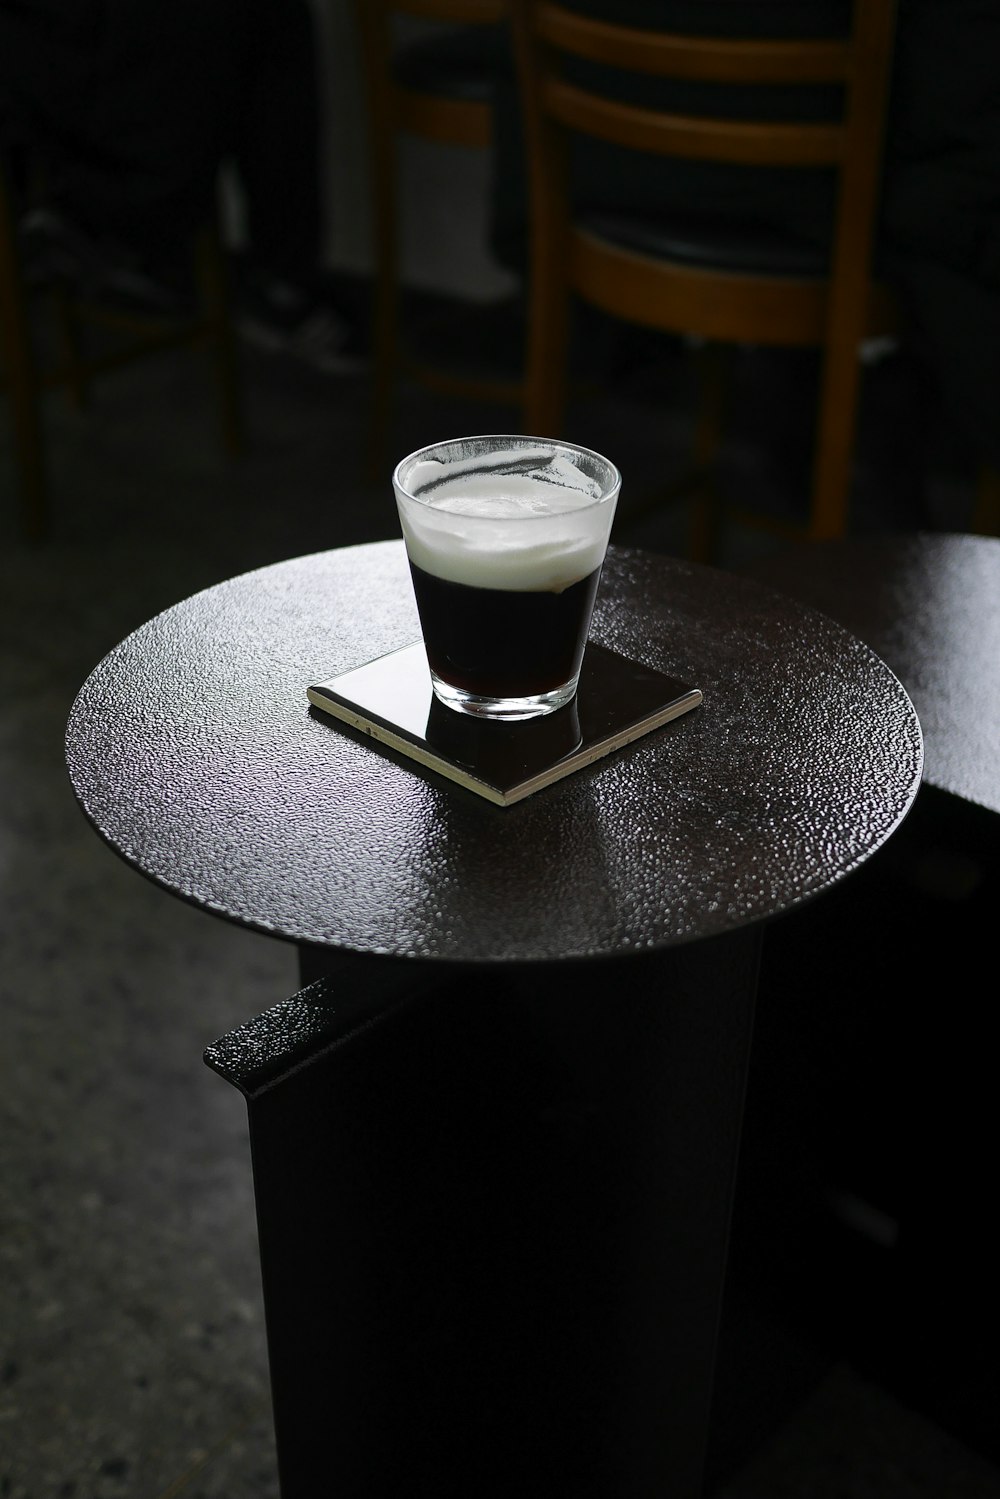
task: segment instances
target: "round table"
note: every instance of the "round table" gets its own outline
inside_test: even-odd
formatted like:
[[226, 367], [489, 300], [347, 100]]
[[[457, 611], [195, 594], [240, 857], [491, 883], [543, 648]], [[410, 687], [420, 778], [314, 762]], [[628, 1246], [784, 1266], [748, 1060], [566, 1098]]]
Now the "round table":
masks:
[[777, 915], [837, 883], [879, 847], [906, 814], [921, 775], [921, 737], [913, 707], [896, 678], [867, 647], [835, 625], [745, 580], [661, 556], [611, 549], [595, 614], [593, 639], [702, 689], [703, 707], [513, 807], [497, 808], [309, 712], [305, 688], [412, 641], [419, 634], [402, 544], [390, 541], [291, 560], [234, 579], [188, 599], [141, 627], [107, 656], [86, 681], [68, 720], [67, 759], [74, 790], [97, 831], [132, 865], [173, 892], [221, 916], [297, 942], [412, 959], [502, 962], [614, 956], [696, 940]]
[[231, 921], [298, 943], [308, 986], [210, 1047], [205, 1060], [247, 1096], [282, 1499], [309, 1499], [332, 1488], [344, 1499], [377, 1499], [425, 1489], [439, 1497], [572, 1494], [578, 1499], [700, 1496], [709, 1448], [717, 1349], [762, 928], [841, 883], [889, 839], [914, 801], [923, 765], [920, 725], [901, 683], [870, 649], [833, 622], [748, 580], [643, 551], [610, 550], [591, 632], [600, 644], [702, 690], [701, 707], [512, 806], [500, 807], [309, 709], [305, 689], [412, 642], [419, 633], [402, 544], [390, 541], [286, 561], [218, 585], [162, 613], [115, 648], [85, 682], [69, 718], [66, 758], [75, 792], [98, 833], [132, 865], [171, 892]]

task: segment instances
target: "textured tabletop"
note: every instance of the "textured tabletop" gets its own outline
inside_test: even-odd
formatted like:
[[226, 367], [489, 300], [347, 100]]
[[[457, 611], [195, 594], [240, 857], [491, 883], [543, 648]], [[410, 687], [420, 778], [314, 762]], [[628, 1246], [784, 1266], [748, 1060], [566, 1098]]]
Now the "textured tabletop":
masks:
[[451, 960], [528, 960], [626, 954], [717, 934], [788, 910], [839, 881], [881, 845], [906, 814], [921, 780], [922, 739], [911, 700], [882, 659], [839, 625], [748, 579], [648, 553], [612, 548], [605, 569], [591, 638], [703, 689], [703, 707], [512, 807], [500, 808], [309, 712], [305, 687], [412, 641], [419, 633], [402, 543], [384, 542], [289, 560], [230, 580], [176, 605], [129, 636], [96, 667], [76, 699], [67, 730], [67, 762], [74, 790], [97, 831], [130, 863], [177, 896], [260, 931], [357, 952]]
[[1000, 539], [962, 534], [910, 534], [808, 544], [762, 559], [747, 570], [750, 576], [819, 609], [867, 642], [903, 682], [919, 715], [925, 746], [924, 781], [940, 790], [1000, 814]]

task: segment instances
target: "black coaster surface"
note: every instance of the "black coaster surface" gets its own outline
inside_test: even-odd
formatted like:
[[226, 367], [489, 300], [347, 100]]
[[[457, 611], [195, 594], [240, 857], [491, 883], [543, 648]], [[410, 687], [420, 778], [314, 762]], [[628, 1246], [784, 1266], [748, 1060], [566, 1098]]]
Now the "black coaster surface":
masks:
[[307, 698], [313, 706], [498, 805], [509, 806], [697, 707], [703, 700], [700, 690], [594, 643], [588, 644], [577, 694], [568, 706], [537, 718], [508, 723], [490, 721], [463, 714], [440, 703], [434, 694], [421, 640], [328, 681], [307, 687]]

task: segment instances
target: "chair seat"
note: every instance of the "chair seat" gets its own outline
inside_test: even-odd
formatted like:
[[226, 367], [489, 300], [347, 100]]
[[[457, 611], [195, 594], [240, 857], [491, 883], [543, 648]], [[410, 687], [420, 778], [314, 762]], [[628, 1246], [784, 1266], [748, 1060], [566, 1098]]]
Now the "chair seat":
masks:
[[577, 226], [603, 240], [635, 253], [696, 268], [766, 275], [822, 279], [829, 271], [828, 251], [801, 239], [796, 239], [766, 225], [715, 220], [680, 214], [638, 218], [623, 213], [583, 212], [577, 215]]
[[473, 26], [458, 32], [418, 39], [401, 48], [393, 63], [394, 76], [399, 85], [414, 92], [436, 95], [471, 103], [487, 103], [492, 100], [497, 72], [511, 65], [500, 28]]

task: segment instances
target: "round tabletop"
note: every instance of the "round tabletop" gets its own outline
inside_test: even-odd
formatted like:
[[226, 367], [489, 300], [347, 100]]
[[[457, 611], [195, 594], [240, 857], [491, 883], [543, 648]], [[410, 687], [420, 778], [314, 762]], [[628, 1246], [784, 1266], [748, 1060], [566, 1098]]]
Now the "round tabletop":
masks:
[[702, 706], [510, 807], [497, 806], [310, 710], [305, 689], [419, 638], [403, 544], [393, 540], [292, 559], [221, 583], [162, 613], [124, 640], [93, 670], [74, 704], [67, 729], [67, 762], [74, 791], [95, 828], [128, 862], [178, 897], [261, 932], [356, 953], [468, 962], [553, 960], [630, 954], [713, 936], [786, 912], [838, 882], [882, 845], [905, 816], [919, 787], [923, 741], [914, 708], [898, 679], [871, 649], [831, 620], [751, 580], [664, 556], [614, 547], [608, 552], [591, 639], [701, 689]]
[[918, 712], [925, 743], [924, 782], [971, 804], [1000, 814], [1000, 538], [951, 533], [912, 533], [803, 544], [758, 560], [747, 569], [748, 575], [824, 612], [869, 644], [901, 679]]

